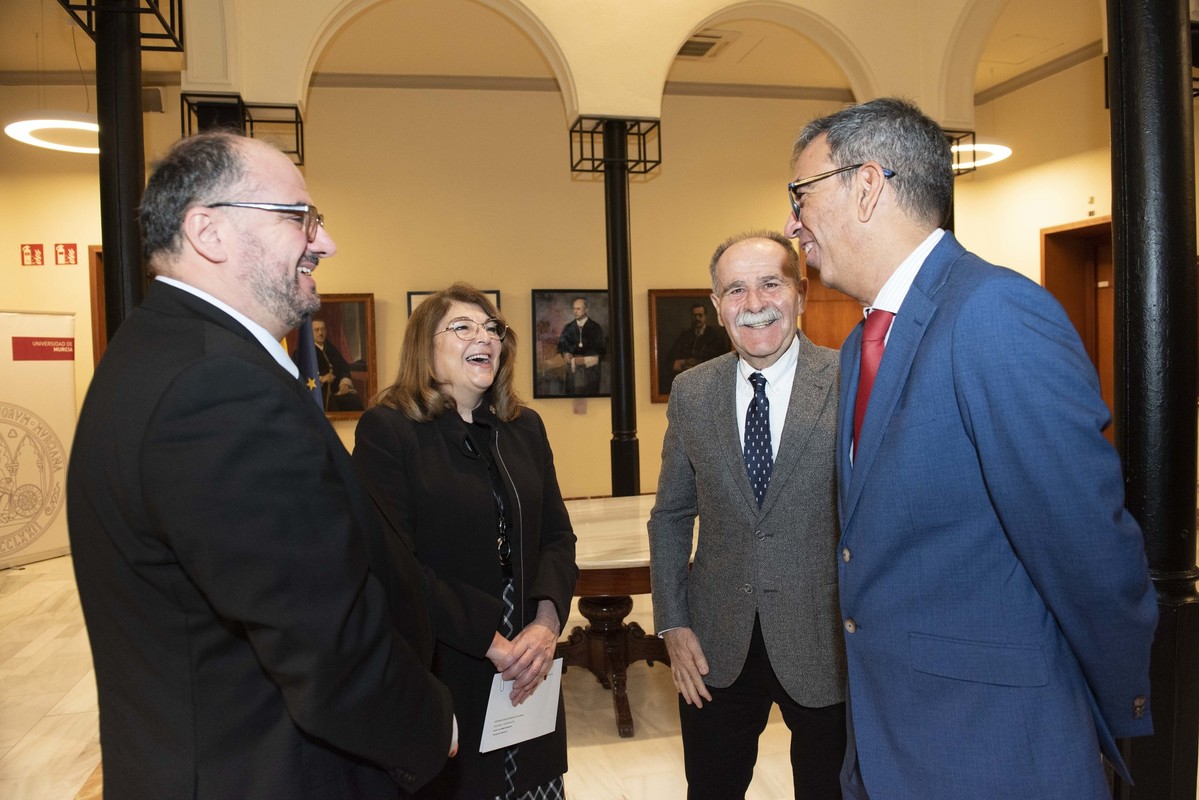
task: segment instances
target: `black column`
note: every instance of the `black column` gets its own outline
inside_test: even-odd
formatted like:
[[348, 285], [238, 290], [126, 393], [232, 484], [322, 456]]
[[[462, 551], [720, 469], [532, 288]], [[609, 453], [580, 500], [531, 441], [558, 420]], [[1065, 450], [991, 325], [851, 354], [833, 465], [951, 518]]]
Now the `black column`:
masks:
[[610, 347], [608, 356], [611, 367], [611, 401], [613, 436], [611, 443], [612, 496], [632, 496], [640, 493], [639, 464], [639, 448], [636, 433], [636, 415], [631, 302], [627, 122], [621, 119], [606, 119], [603, 124], [603, 149], [610, 319]]
[[1196, 449], [1196, 237], [1188, 0], [1107, 0], [1112, 140], [1113, 235], [1117, 444], [1123, 459], [1128, 507], [1144, 530], [1150, 569], [1158, 593], [1159, 623], [1152, 653], [1151, 702], [1155, 735], [1122, 743], [1136, 786], [1117, 781], [1117, 797], [1150, 800], [1191, 800], [1196, 794], [1196, 749], [1199, 744], [1199, 603], [1195, 593]]
[[95, 24], [97, 105], [99, 128], [99, 168], [106, 324], [109, 338], [143, 296], [145, 287], [137, 213], [145, 182], [143, 131], [141, 104], [141, 65], [139, 0], [114, 0], [96, 14]]

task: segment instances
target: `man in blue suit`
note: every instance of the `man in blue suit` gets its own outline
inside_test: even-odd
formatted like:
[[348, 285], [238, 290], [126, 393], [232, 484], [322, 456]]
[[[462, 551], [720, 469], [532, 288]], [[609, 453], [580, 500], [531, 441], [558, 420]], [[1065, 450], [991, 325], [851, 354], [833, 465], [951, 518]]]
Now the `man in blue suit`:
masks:
[[942, 226], [951, 207], [953, 178], [948, 145], [938, 125], [906, 101], [881, 98], [811, 122], [801, 131], [793, 152], [792, 214], [786, 227], [824, 283], [861, 301], [870, 316], [850, 334], [841, 352], [840, 414], [836, 447], [840, 525], [839, 586], [849, 677], [848, 724], [851, 733], [841, 780], [846, 798], [1071, 798], [1109, 798], [1100, 752], [1128, 780], [1114, 738], [1150, 734], [1149, 657], [1157, 616], [1140, 529], [1124, 508], [1120, 459], [1101, 434], [1111, 418], [1099, 395], [1096, 375], [1066, 314], [1041, 286], [967, 252]]

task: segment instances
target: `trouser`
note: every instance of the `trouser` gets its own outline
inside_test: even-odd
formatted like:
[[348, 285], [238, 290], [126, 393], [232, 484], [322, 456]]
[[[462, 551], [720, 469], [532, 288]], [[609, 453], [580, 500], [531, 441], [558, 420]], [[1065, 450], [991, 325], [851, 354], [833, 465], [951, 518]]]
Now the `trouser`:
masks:
[[820, 708], [805, 707], [793, 701], [779, 682], [769, 662], [759, 622], [756, 617], [750, 647], [741, 675], [727, 688], [707, 687], [713, 699], [699, 708], [687, 704], [680, 695], [680, 717], [689, 800], [732, 800], [743, 797], [751, 781], [758, 751], [758, 740], [767, 723], [772, 704], [778, 703], [784, 721], [791, 733], [790, 750], [795, 796], [799, 800], [839, 800], [841, 796], [839, 776], [846, 746], [844, 702]]

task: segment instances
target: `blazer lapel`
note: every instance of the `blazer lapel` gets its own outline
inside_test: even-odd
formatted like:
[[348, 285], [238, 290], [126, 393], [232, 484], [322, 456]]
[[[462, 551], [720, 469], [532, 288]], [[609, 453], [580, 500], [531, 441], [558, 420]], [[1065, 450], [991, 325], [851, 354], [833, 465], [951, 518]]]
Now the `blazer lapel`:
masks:
[[[334, 430], [320, 407], [312, 401], [312, 397], [308, 389], [275, 360], [254, 335], [241, 323], [225, 312], [205, 300], [179, 288], [160, 281], [152, 281], [142, 306], [152, 312], [195, 317], [230, 332], [246, 342], [247, 346], [239, 352], [243, 357], [252, 358], [273, 374], [297, 396], [307, 399], [306, 406], [320, 419], [323, 427]], [[336, 439], [340, 449], [345, 450], [344, 444]]]
[[740, 379], [737, 374], [739, 359], [735, 357], [729, 359], [726, 367], [716, 372], [713, 385], [707, 386], [706, 396], [713, 398], [712, 429], [711, 441], [714, 449], [724, 461], [731, 483], [736, 486], [747, 505], [757, 514], [758, 508], [745, 468], [742, 445], [739, 438], [736, 405], [736, 381]]
[[[953, 236], [947, 231], [922, 265], [892, 325], [862, 426], [861, 439], [855, 446], [853, 464], [850, 468], [848, 489], [844, 494], [841, 510], [843, 529], [847, 528], [856, 507], [863, 486], [897, 407], [921, 341], [937, 309], [935, 296], [947, 279], [953, 262], [965, 252]], [[860, 325], [845, 343], [848, 347], [851, 339], [857, 352], [853, 352], [849, 403], [842, 409], [853, 408], [860, 365]], [[848, 434], [844, 418], [839, 430], [838, 447], [845, 438], [844, 458], [848, 459]], [[841, 414], [852, 421], [852, 414]]]
[[877, 455], [885, 433], [896, 408], [919, 345], [936, 306], [913, 285], [904, 301], [900, 312], [893, 321], [884, 355], [878, 371], [862, 426], [860, 440], [855, 446], [845, 517], [846, 523], [851, 519], [864, 482]]
[[835, 373], [830, 364], [813, 364], [812, 357], [814, 345], [799, 331], [800, 347], [779, 448], [780, 452], [775, 461], [769, 485], [760, 512], [765, 515], [785, 489], [791, 475], [802, 460], [801, 456], [818, 419], [828, 403], [834, 384]]
[[845, 409], [853, 409], [860, 370], [860, 346], [864, 323], [860, 321], [847, 337], [842, 346], [840, 354], [841, 377], [840, 384], [835, 459], [836, 463], [838, 494], [838, 506], [841, 511], [841, 520], [847, 520], [848, 496], [852, 467], [850, 463], [849, 454], [852, 437], [853, 414], [846, 414]]

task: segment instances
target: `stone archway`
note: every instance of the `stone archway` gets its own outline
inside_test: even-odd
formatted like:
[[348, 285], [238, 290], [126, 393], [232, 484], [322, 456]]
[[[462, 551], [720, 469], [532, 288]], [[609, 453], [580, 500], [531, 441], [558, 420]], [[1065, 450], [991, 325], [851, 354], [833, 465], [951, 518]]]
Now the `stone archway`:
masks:
[[[557, 83], [562, 96], [568, 120], [572, 119], [577, 110], [577, 94], [574, 77], [557, 41], [546, 25], [519, 0], [475, 0], [480, 4], [502, 15], [527, 35], [546, 61]], [[336, 0], [323, 22], [314, 33], [305, 57], [302, 86], [307, 87], [320, 56], [339, 30], [355, 17], [372, 6], [387, 2], [403, 2], [403, 0]]]
[[785, 5], [769, 2], [742, 2], [729, 5], [701, 20], [687, 35], [706, 27], [717, 27], [725, 20], [752, 18], [775, 23], [798, 32], [823, 48], [844, 73], [855, 98], [860, 101], [876, 97], [879, 92], [879, 84], [866, 61], [851, 38], [833, 23], [817, 12], [794, 5]]
[[981, 55], [996, 21], [1004, 9], [1008, 0], [971, 0], [962, 9], [950, 38], [950, 45], [946, 50], [940, 73], [941, 112], [938, 120], [946, 129], [969, 130], [974, 129], [974, 107], [975, 79]]

